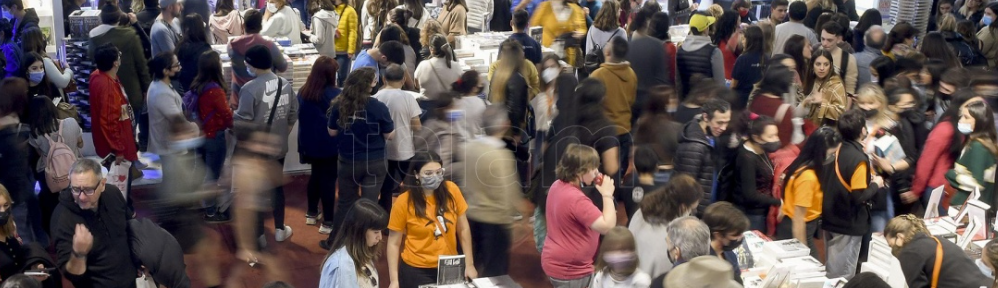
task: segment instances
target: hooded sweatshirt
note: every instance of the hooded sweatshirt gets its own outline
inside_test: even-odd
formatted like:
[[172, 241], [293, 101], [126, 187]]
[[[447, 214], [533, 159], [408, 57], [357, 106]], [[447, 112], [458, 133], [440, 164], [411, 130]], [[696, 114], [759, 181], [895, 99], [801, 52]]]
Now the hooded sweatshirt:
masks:
[[[724, 85], [725, 81], [724, 59], [720, 49], [715, 49], [711, 57], [712, 75], [708, 75], [716, 82], [721, 85]], [[689, 35], [680, 47], [680, 51], [685, 52], [693, 52], [702, 48], [705, 46], [713, 44], [709, 36], [705, 36]], [[678, 69], [677, 73], [681, 73], [683, 69]]]
[[336, 14], [335, 11], [323, 10], [319, 10], [312, 18], [312, 29], [314, 30], [312, 35], [310, 35], [310, 40], [314, 45], [320, 55], [335, 58], [336, 51], [335, 38], [338, 26], [340, 25], [340, 15]]
[[18, 40], [21, 36], [23, 31], [27, 29], [34, 28], [39, 28], [39, 18], [37, 14], [33, 8], [29, 8], [24, 10], [25, 14], [21, 19], [16, 21], [12, 40], [13, 39]]
[[625, 61], [620, 63], [613, 63], [607, 62], [600, 65], [600, 67], [589, 76], [602, 81], [606, 88], [606, 96], [604, 102], [604, 112], [609, 120], [617, 126], [617, 135], [628, 133], [631, 129], [631, 110], [636, 98], [638, 80], [637, 76], [630, 66], [629, 62]]
[[52, 220], [52, 231], [57, 258], [58, 267], [65, 267], [71, 257], [73, 237], [77, 224], [83, 224], [93, 235], [93, 247], [87, 255], [85, 274], [79, 275], [65, 273], [65, 277], [76, 287], [135, 287], [137, 271], [130, 254], [127, 222], [133, 213], [126, 203], [121, 191], [115, 185], [104, 185], [104, 190], [100, 195], [96, 209], [92, 210], [83, 210], [75, 201], [69, 189], [59, 192], [59, 202]]
[[88, 57], [92, 62], [97, 48], [105, 44], [110, 43], [114, 45], [121, 51], [120, 66], [117, 74], [132, 108], [141, 112], [145, 106], [145, 99], [144, 94], [147, 90], [151, 80], [148, 70], [147, 62], [140, 39], [134, 29], [104, 24], [96, 27], [90, 31], [90, 37], [88, 49]]
[[302, 26], [300, 18], [294, 9], [290, 6], [284, 6], [263, 23], [263, 27], [260, 34], [271, 38], [288, 37], [292, 44], [301, 44], [301, 30]]
[[224, 16], [219, 16], [212, 14], [209, 19], [209, 27], [215, 44], [228, 43], [228, 38], [234, 36], [240, 36], [244, 34], [242, 17], [238, 10], [233, 10]]

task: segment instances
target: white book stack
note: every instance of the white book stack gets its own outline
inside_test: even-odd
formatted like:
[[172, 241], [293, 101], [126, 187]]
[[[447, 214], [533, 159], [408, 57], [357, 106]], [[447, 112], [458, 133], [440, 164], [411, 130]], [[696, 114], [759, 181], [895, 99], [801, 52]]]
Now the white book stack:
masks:
[[949, 239], [955, 243], [957, 234], [956, 231], [958, 226], [953, 217], [944, 216], [940, 217], [925, 219], [923, 220], [926, 227], [932, 235], [944, 239]]
[[782, 264], [786, 264], [792, 266], [792, 274], [790, 275], [790, 279], [804, 279], [820, 277], [824, 277], [826, 274], [825, 266], [818, 260], [810, 256], [802, 256], [804, 257], [785, 258], [780, 260]]
[[883, 235], [880, 233], [874, 233], [870, 242], [870, 250], [868, 260], [861, 264], [861, 272], [871, 272], [879, 276], [893, 288], [905, 288], [907, 284], [900, 266], [900, 262], [891, 253], [891, 249]]
[[773, 241], [763, 244], [763, 253], [774, 258], [772, 259], [779, 260], [790, 258], [809, 256], [810, 250], [807, 246], [796, 239], [786, 239], [788, 240]]

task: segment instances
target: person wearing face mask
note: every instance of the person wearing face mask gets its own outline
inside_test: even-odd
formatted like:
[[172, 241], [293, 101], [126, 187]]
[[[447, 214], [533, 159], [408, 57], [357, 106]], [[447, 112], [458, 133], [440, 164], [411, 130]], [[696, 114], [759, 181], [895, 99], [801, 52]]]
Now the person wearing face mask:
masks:
[[[39, 243], [23, 242], [17, 237], [11, 211], [12, 201], [9, 192], [4, 186], [0, 184], [0, 249], [0, 277], [6, 280], [17, 274], [27, 271], [56, 267], [46, 250]], [[34, 276], [33, 279], [41, 283], [41, 287], [61, 287], [61, 273], [59, 269], [55, 269], [46, 276]]]
[[927, 228], [921, 218], [910, 214], [905, 214], [892, 219], [888, 224], [883, 235], [891, 248], [891, 252], [899, 261], [907, 286], [912, 288], [929, 287], [947, 288], [968, 287], [990, 287], [993, 281], [981, 273], [974, 261], [964, 252], [963, 248], [946, 239], [933, 236]]
[[990, 3], [984, 10], [984, 15], [981, 19], [981, 24], [980, 29], [977, 33], [977, 37], [980, 41], [981, 45], [981, 52], [987, 60], [989, 68], [995, 68], [998, 63], [998, 21], [995, 21], [998, 16], [998, 3]]
[[668, 223], [667, 228], [667, 234], [665, 240], [665, 247], [666, 253], [674, 266], [670, 271], [655, 278], [652, 283], [662, 283], [663, 280], [673, 278], [669, 276], [673, 270], [680, 271], [679, 267], [701, 256], [707, 256], [717, 259], [710, 253], [711, 247], [711, 232], [709, 226], [699, 219], [693, 216], [685, 216], [676, 219]]
[[671, 221], [694, 213], [703, 193], [702, 188], [693, 178], [687, 175], [677, 175], [669, 180], [665, 187], [655, 190], [647, 191], [641, 200], [639, 209], [630, 219], [628, 228], [635, 236], [637, 243], [636, 251], [645, 259], [639, 263], [640, 269], [654, 278], [663, 275], [672, 269], [674, 263], [667, 250], [661, 249], [661, 239], [666, 239], [668, 230], [667, 226]]
[[424, 102], [421, 106], [425, 105], [427, 111], [422, 119], [423, 128], [413, 134], [414, 149], [418, 152], [432, 152], [441, 156], [445, 178], [452, 179], [454, 170], [455, 155], [462, 155], [462, 149], [464, 143], [470, 140], [463, 137], [461, 133], [462, 126], [465, 118], [463, 110], [458, 110], [455, 103], [462, 97], [454, 92], [444, 92], [430, 96], [428, 101]]
[[220, 248], [217, 238], [205, 233], [206, 229], [200, 210], [202, 201], [217, 196], [220, 189], [212, 186], [201, 186], [208, 170], [196, 152], [199, 147], [203, 145], [205, 139], [196, 125], [189, 122], [182, 115], [174, 115], [167, 118], [170, 154], [161, 156], [163, 167], [171, 167], [163, 170], [163, 184], [158, 188], [150, 206], [154, 207], [153, 212], [160, 226], [176, 239], [183, 253], [192, 256], [195, 269], [198, 269], [202, 284], [208, 287], [216, 287], [222, 283], [221, 273], [216, 257], [211, 255]]
[[741, 210], [728, 202], [721, 201], [710, 205], [706, 210], [702, 218], [703, 222], [709, 227], [711, 232], [710, 251], [710, 255], [714, 255], [730, 263], [734, 272], [734, 280], [741, 283], [739, 260], [737, 254], [733, 251], [741, 245], [744, 239], [743, 233], [749, 228], [749, 220]]
[[391, 288], [414, 288], [422, 285], [436, 283], [437, 273], [438, 257], [445, 255], [458, 255], [458, 237], [465, 257], [465, 270], [463, 274], [467, 279], [478, 278], [469, 223], [466, 213], [468, 206], [461, 191], [454, 182], [444, 180], [444, 170], [439, 156], [433, 153], [421, 152], [414, 156], [403, 183], [405, 191], [399, 195], [392, 209], [388, 225], [389, 233], [387, 252], [389, 275]]
[[957, 129], [962, 134], [967, 137], [960, 157], [956, 162], [953, 168], [946, 173], [946, 178], [951, 186], [957, 189], [956, 195], [950, 200], [950, 205], [961, 206], [965, 204], [969, 196], [975, 189], [979, 189], [981, 202], [990, 203], [992, 198], [995, 179], [990, 175], [996, 168], [996, 155], [998, 155], [998, 149], [995, 142], [996, 134], [992, 109], [983, 102], [975, 101], [962, 107]]
[[[887, 133], [896, 137], [905, 155], [903, 159], [889, 159], [884, 156], [874, 152], [871, 159], [874, 165], [885, 178], [889, 178], [890, 193], [886, 202], [893, 207], [886, 207], [888, 211], [897, 210], [897, 214], [918, 213], [924, 211], [918, 196], [910, 190], [912, 181], [914, 165], [920, 154], [926, 138], [927, 132], [924, 123], [924, 114], [917, 111], [918, 101], [917, 92], [904, 88], [895, 88], [887, 91], [887, 109], [880, 109], [887, 119], [886, 125], [875, 124], [870, 131], [874, 131], [871, 136], [879, 136], [881, 129]], [[874, 231], [878, 231], [879, 226], [874, 224]], [[887, 218], [894, 216], [889, 213]], [[874, 210], [878, 209], [875, 204]]]
[[738, 150], [734, 165], [737, 174], [733, 178], [737, 191], [718, 191], [718, 193], [731, 193], [731, 198], [719, 195], [718, 200], [731, 199], [743, 209], [751, 224], [749, 228], [752, 230], [767, 231], [766, 218], [770, 207], [779, 207], [783, 202], [774, 196], [773, 191], [774, 166], [768, 155], [776, 151], [782, 146], [779, 141], [777, 124], [770, 118], [747, 112], [748, 121], [748, 138]]
[[[541, 266], [555, 288], [583, 287], [592, 280], [593, 273], [593, 257], [596, 253], [600, 234], [607, 234], [616, 224], [616, 212], [613, 199], [614, 181], [611, 177], [599, 173], [600, 158], [596, 150], [591, 147], [579, 144], [569, 144], [555, 169], [558, 179], [552, 185], [548, 193], [545, 215], [548, 227], [541, 258]], [[602, 209], [597, 208], [581, 189], [586, 186], [595, 186], [602, 198]]]
[[[652, 159], [643, 160], [650, 167], [645, 167], [646, 172], [650, 174], [652, 182], [666, 183], [674, 172], [675, 154], [678, 144], [679, 138], [676, 133], [662, 133], [662, 131], [679, 131], [683, 125], [673, 120], [668, 111], [668, 102], [675, 97], [675, 91], [672, 87], [664, 85], [653, 88], [643, 109], [641, 116], [638, 120], [633, 131], [634, 136], [634, 147], [644, 146], [651, 149], [650, 155]], [[633, 161], [636, 169], [640, 156], [635, 156]], [[628, 206], [628, 215], [634, 214], [633, 207]], [[638, 149], [636, 148], [632, 154], [636, 154]], [[633, 202], [641, 202], [639, 198]], [[649, 193], [652, 190], [644, 190]], [[645, 183], [649, 183], [646, 178]]]
[[28, 97], [39, 96], [44, 96], [51, 99], [61, 97], [61, 93], [59, 89], [50, 82], [46, 76], [44, 65], [43, 56], [37, 53], [31, 52], [23, 54], [21, 61], [19, 77], [24, 78], [28, 83]]
[[171, 83], [171, 78], [179, 74], [181, 66], [176, 56], [171, 52], [162, 52], [149, 61], [150, 71], [155, 81], [151, 83], [148, 92], [147, 104], [150, 120], [150, 132], [149, 152], [161, 155], [173, 154], [170, 148], [169, 119], [176, 116], [183, 117], [182, 98], [176, 91]]
[[818, 232], [818, 220], [821, 216], [822, 212], [823, 191], [818, 176], [822, 174], [826, 164], [831, 161], [842, 140], [838, 132], [830, 127], [822, 127], [813, 133], [805, 143], [798, 158], [793, 161], [781, 177], [784, 181], [783, 200], [788, 204], [781, 207], [780, 214], [784, 215], [776, 228], [776, 240], [796, 239], [811, 248], [811, 256], [818, 259], [818, 252], [813, 239]]
[[[929, 197], [934, 189], [950, 185], [944, 175], [953, 165], [954, 161], [960, 157], [963, 147], [964, 135], [958, 131], [958, 125], [961, 113], [961, 108], [968, 103], [984, 100], [968, 89], [953, 90], [948, 109], [941, 116], [938, 122], [933, 128], [927, 137], [925, 144], [915, 167], [915, 173], [910, 191], [919, 197], [923, 203], [928, 203]], [[940, 202], [939, 209], [939, 215], [948, 215], [949, 202], [953, 193], [946, 193]], [[941, 88], [949, 84], [941, 82]]]
[[447, 91], [451, 88], [450, 84], [460, 78], [463, 71], [460, 64], [456, 61], [454, 53], [452, 48], [444, 35], [441, 34], [431, 35], [429, 45], [430, 57], [424, 61], [420, 62], [416, 68], [413, 76], [418, 83], [420, 88], [420, 93], [424, 95], [434, 95]]
[[992, 283], [992, 287], [998, 286], [998, 277], [994, 271], [998, 268], [998, 240], [991, 239], [983, 248], [982, 254], [979, 262], [977, 263], [982, 272], [987, 276], [991, 276], [993, 278]]
[[593, 277], [593, 281], [589, 288], [625, 288], [629, 287], [640, 288], [648, 288], [651, 283], [651, 276], [639, 268], [639, 257], [637, 253], [635, 237], [627, 228], [617, 226], [610, 230], [604, 238], [595, 262], [595, 269], [596, 273]]
[[455, 99], [455, 110], [459, 110], [460, 115], [457, 120], [463, 119], [458, 124], [463, 138], [468, 140], [477, 138], [485, 134], [482, 126], [481, 115], [489, 104], [487, 100], [482, 99], [479, 95], [482, 91], [484, 83], [480, 75], [477, 71], [466, 71], [455, 81], [450, 85], [453, 92], [459, 93], [459, 98]]
[[701, 215], [706, 206], [710, 204], [716, 193], [714, 184], [717, 174], [715, 163], [717, 140], [727, 129], [732, 114], [730, 104], [722, 99], [710, 99], [701, 107], [702, 113], [701, 119], [695, 119], [685, 124], [681, 133], [674, 163], [676, 174], [686, 174], [695, 177], [703, 189], [703, 195], [698, 207], [697, 215]]
[[286, 0], [268, 0], [265, 12], [263, 18], [263, 25], [260, 34], [267, 37], [276, 38], [284, 37], [289, 39], [292, 44], [301, 44], [301, 30], [304, 25], [298, 15], [299, 12], [292, 8]]

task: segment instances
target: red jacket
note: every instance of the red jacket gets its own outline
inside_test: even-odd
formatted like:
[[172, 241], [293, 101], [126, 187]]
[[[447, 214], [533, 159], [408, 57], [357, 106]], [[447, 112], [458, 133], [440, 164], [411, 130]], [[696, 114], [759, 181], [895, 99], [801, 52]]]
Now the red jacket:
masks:
[[[930, 187], [948, 186], [950, 184], [945, 177], [946, 172], [952, 168], [955, 161], [948, 151], [951, 147], [953, 134], [956, 133], [951, 125], [949, 120], [941, 120], [931, 131], [928, 136], [923, 149], [917, 161], [915, 174], [912, 186], [910, 191], [920, 196]], [[950, 203], [947, 201], [939, 202], [944, 205]]]
[[120, 156], [132, 162], [137, 161], [137, 149], [133, 132], [132, 123], [133, 112], [118, 77], [113, 78], [96, 69], [91, 75], [90, 82], [90, 99], [92, 122], [93, 141], [96, 152], [100, 157], [104, 157], [110, 153]]
[[667, 76], [670, 83], [676, 83], [676, 65], [677, 46], [670, 41], [665, 41], [663, 44], [666, 56], [666, 62]]
[[221, 87], [216, 87], [203, 92], [200, 96], [198, 102], [198, 115], [201, 115], [203, 124], [202, 129], [206, 138], [214, 138], [217, 133], [233, 126], [233, 113], [227, 102], [225, 91]]

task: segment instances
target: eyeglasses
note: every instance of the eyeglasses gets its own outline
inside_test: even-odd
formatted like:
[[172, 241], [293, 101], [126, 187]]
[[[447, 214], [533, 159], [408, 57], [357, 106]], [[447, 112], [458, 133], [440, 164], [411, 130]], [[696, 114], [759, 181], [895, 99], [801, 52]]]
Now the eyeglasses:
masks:
[[441, 176], [444, 174], [445, 170], [445, 168], [441, 168], [437, 170], [432, 170], [422, 171], [421, 174], [428, 177], [431, 176]]
[[94, 195], [97, 189], [100, 185], [100, 183], [97, 184], [97, 185], [91, 188], [89, 187], [71, 187], [71, 191], [74, 196], [77, 196], [81, 194], [81, 193], [90, 196]]
[[378, 287], [377, 280], [374, 276], [371, 270], [366, 266], [365, 265], [362, 269], [362, 270], [365, 274], [366, 278], [367, 276], [371, 282], [371, 285], [374, 287]]
[[171, 66], [171, 68], [180, 68], [181, 66], [182, 65], [178, 62]]

